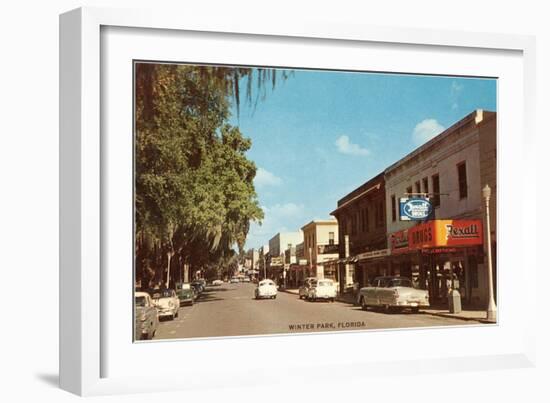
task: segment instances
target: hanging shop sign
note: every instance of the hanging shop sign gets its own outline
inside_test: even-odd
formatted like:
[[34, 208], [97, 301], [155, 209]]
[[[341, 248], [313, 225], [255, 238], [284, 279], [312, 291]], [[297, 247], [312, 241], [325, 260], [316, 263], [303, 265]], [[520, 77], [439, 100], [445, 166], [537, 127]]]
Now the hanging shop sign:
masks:
[[399, 209], [400, 207], [400, 221], [420, 221], [428, 219], [432, 211], [432, 206], [429, 199], [421, 197], [416, 197], [412, 198], [400, 198]]
[[328, 244], [326, 245], [317, 245], [318, 249], [317, 253], [320, 254], [335, 254], [339, 252], [339, 245], [337, 244]]
[[409, 229], [409, 248], [414, 249], [420, 249], [444, 247], [481, 245], [483, 242], [483, 236], [481, 220], [433, 220], [417, 225]]

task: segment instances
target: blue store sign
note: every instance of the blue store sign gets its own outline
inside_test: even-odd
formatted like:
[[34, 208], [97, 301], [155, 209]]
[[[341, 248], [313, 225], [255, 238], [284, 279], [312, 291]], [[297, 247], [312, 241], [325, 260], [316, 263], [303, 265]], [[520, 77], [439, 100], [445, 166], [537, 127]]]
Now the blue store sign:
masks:
[[400, 221], [417, 221], [424, 220], [428, 219], [432, 211], [432, 206], [429, 200], [425, 198], [416, 197], [414, 198], [400, 198]]

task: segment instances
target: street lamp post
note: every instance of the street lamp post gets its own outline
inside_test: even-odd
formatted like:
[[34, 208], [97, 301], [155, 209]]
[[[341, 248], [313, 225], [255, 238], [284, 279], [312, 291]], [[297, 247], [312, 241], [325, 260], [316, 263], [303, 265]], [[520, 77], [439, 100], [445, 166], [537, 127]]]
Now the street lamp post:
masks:
[[492, 260], [491, 234], [490, 223], [490, 216], [489, 203], [491, 195], [491, 189], [488, 184], [482, 189], [482, 195], [484, 199], [485, 203], [486, 224], [485, 226], [487, 254], [487, 264], [488, 286], [488, 299], [487, 316], [487, 320], [492, 321], [496, 321], [496, 305], [494, 300], [493, 285]]
[[312, 266], [312, 249], [313, 248], [309, 247], [309, 276], [312, 276], [312, 271], [313, 273]]

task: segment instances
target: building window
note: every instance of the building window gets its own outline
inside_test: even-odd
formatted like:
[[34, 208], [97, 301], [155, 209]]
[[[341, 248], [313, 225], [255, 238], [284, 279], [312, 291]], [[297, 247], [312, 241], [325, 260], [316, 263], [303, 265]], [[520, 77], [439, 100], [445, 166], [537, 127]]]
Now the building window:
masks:
[[415, 184], [415, 191], [417, 194], [421, 193], [421, 188], [420, 181], [417, 181]]
[[376, 220], [376, 227], [382, 227], [384, 224], [384, 214], [383, 201], [379, 201], [381, 202], [377, 203]]
[[457, 165], [458, 175], [459, 195], [460, 199], [467, 198], [468, 193], [467, 176], [466, 168], [466, 164], [467, 163], [463, 162]]
[[329, 245], [334, 245], [334, 240], [335, 242], [334, 236], [335, 238], [335, 233], [333, 232], [329, 232]]
[[429, 192], [429, 187], [428, 178], [426, 177], [422, 179], [423, 188], [423, 192], [426, 194], [430, 193]]
[[439, 207], [440, 205], [440, 192], [439, 175], [437, 174], [432, 176], [432, 188], [433, 194], [432, 203], [433, 207]]
[[392, 219], [393, 222], [395, 222], [397, 217], [396, 204], [396, 199], [395, 195], [392, 195], [391, 198]]

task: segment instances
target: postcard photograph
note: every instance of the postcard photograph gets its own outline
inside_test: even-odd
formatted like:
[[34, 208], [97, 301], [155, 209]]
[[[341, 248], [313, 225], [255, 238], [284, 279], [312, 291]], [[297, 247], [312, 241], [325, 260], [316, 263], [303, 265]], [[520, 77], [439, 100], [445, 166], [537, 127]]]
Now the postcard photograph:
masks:
[[484, 326], [497, 324], [497, 78], [475, 77], [141, 61], [134, 61], [134, 230], [133, 305], [134, 341], [293, 334], [457, 326]]

